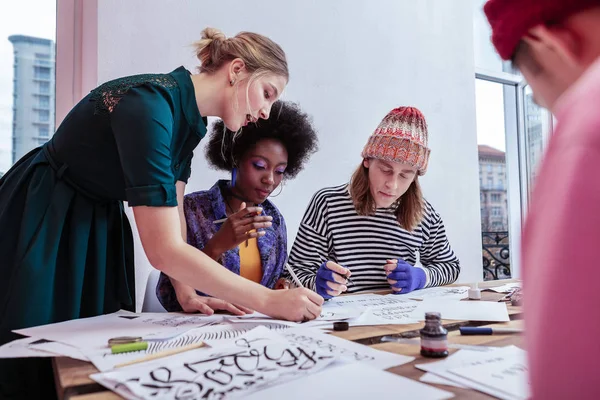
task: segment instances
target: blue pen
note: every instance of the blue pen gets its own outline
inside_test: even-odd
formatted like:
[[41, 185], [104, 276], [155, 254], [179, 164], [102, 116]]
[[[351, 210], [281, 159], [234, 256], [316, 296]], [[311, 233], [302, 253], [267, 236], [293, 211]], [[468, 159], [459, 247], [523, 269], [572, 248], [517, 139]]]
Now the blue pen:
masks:
[[482, 335], [503, 334], [507, 334], [522, 333], [524, 329], [514, 328], [505, 328], [497, 327], [499, 328], [479, 327], [461, 327], [459, 328], [461, 335]]

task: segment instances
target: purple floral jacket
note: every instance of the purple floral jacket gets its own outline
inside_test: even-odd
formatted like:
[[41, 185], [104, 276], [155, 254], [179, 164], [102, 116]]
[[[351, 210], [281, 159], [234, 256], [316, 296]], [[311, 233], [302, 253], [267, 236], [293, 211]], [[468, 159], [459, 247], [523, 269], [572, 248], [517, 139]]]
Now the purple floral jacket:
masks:
[[[189, 244], [201, 250], [223, 224], [213, 224], [213, 221], [226, 218], [226, 209], [223, 194], [229, 184], [227, 180], [218, 180], [210, 190], [196, 192], [186, 195], [184, 199], [184, 210], [187, 226], [187, 240]], [[272, 289], [282, 273], [287, 257], [287, 236], [284, 218], [274, 204], [267, 200], [261, 204], [263, 208], [263, 214], [273, 217], [271, 228], [266, 229], [266, 234], [258, 239], [258, 246], [263, 268], [263, 276], [260, 284]], [[161, 273], [156, 290], [157, 296], [160, 302], [167, 311], [183, 311], [177, 300], [175, 291], [168, 276]], [[239, 249], [237, 247], [224, 253], [221, 258], [221, 262], [224, 267], [239, 275], [240, 269]], [[203, 293], [196, 292], [200, 295], [207, 296]]]

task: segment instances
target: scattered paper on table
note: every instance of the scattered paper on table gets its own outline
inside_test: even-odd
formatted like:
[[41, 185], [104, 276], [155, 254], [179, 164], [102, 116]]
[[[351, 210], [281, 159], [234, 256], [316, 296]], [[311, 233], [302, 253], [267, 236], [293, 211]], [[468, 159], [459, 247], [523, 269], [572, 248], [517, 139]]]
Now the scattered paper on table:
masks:
[[[494, 363], [449, 369], [450, 373], [457, 375], [472, 382], [482, 385], [478, 390], [495, 396], [499, 392], [503, 392], [507, 395], [498, 397], [509, 400], [516, 399], [526, 399], [530, 397], [530, 390], [528, 378], [528, 371], [525, 352], [506, 358], [505, 360]], [[487, 390], [483, 387], [488, 387], [492, 390]]]
[[90, 361], [86, 356], [84, 356], [80, 350], [72, 346], [67, 345], [59, 342], [55, 342], [43, 340], [32, 343], [29, 347], [33, 349], [52, 353], [56, 356], [62, 356], [71, 358], [83, 361]]
[[[257, 327], [257, 325], [248, 323], [244, 324], [234, 324], [207, 326], [191, 330], [175, 338], [162, 341], [149, 341], [148, 350], [123, 353], [112, 354], [111, 349], [106, 347], [84, 350], [84, 353], [99, 371], [108, 371], [112, 370], [119, 364], [136, 360], [150, 354], [203, 342], [210, 346], [216, 346], [226, 344], [233, 344], [237, 338]], [[290, 328], [286, 326], [275, 324], [264, 324], [263, 327], [273, 331], [280, 331]]]
[[461, 350], [441, 361], [415, 365], [418, 369], [435, 374], [442, 377], [473, 389], [478, 390], [499, 398], [506, 398], [506, 392], [478, 383], [455, 374], [449, 371], [459, 368], [474, 366], [481, 368], [495, 363], [499, 364], [516, 356], [525, 356], [525, 351], [515, 346], [509, 346], [486, 352], [482, 352], [466, 350]]
[[413, 317], [423, 320], [426, 312], [440, 312], [442, 319], [454, 320], [477, 321], [492, 321], [505, 322], [510, 321], [506, 304], [501, 302], [479, 301], [437, 300], [430, 300], [419, 302], [414, 311]]
[[36, 342], [41, 341], [40, 338], [30, 337], [25, 337], [27, 338], [18, 339], [0, 346], [0, 359], [5, 358], [19, 358], [42, 357], [54, 357], [57, 355], [52, 353], [36, 349], [30, 347], [31, 344]]
[[422, 382], [432, 384], [436, 384], [456, 387], [461, 388], [466, 388], [466, 386], [460, 384], [429, 372], [427, 372], [418, 379]]
[[194, 328], [223, 320], [223, 315], [204, 316], [195, 314], [171, 313], [143, 313], [137, 314], [122, 310], [115, 313], [88, 318], [79, 319], [18, 330], [14, 332], [27, 336], [32, 336], [67, 344], [80, 349], [104, 347], [110, 338], [121, 336], [140, 336], [147, 340], [172, 338]]
[[271, 387], [244, 398], [248, 400], [303, 400], [307, 399], [316, 400], [347, 399], [387, 399], [394, 400], [401, 399], [438, 400], [453, 398], [454, 394], [398, 375], [377, 369], [362, 363], [356, 363], [335, 367], [331, 367], [315, 374], [280, 385]]
[[414, 360], [414, 357], [406, 356], [385, 351], [377, 350], [370, 347], [330, 335], [311, 329], [293, 328], [280, 333], [289, 341], [297, 345], [316, 350], [325, 351], [338, 358], [338, 362], [349, 363], [360, 362], [381, 369], [386, 369], [408, 363]]
[[420, 302], [396, 297], [381, 296], [385, 299], [378, 305], [373, 305], [362, 315], [358, 318], [349, 321], [350, 326], [367, 326], [376, 325], [399, 324], [410, 324], [419, 322], [418, 315], [414, 312], [422, 302]]
[[510, 283], [500, 286], [489, 288], [483, 289], [481, 290], [486, 290], [493, 291], [499, 293], [508, 293], [512, 291], [517, 288], [521, 288], [521, 284], [520, 282], [516, 282], [514, 283]]
[[91, 375], [92, 379], [128, 399], [136, 399], [159, 398], [165, 400], [189, 398], [214, 398], [246, 396], [253, 391], [265, 388], [320, 371], [336, 359], [325, 351], [319, 352], [294, 345], [278, 334], [262, 327], [258, 327], [235, 340], [235, 346], [210, 349], [199, 349], [144, 363], [123, 368], [110, 372]]
[[404, 295], [396, 295], [392, 294], [391, 296], [404, 296], [411, 299], [422, 300], [428, 300], [432, 299], [436, 300], [441, 299], [454, 299], [459, 300], [464, 299], [468, 297], [468, 293], [469, 287], [463, 286], [457, 287], [434, 287], [417, 290]]

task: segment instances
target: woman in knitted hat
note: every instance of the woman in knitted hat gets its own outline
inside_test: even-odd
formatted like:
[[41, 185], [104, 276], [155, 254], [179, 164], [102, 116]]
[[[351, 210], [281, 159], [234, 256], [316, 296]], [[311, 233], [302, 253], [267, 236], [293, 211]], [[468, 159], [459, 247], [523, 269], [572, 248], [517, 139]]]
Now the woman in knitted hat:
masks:
[[[457, 280], [460, 270], [459, 261], [449, 245], [441, 217], [423, 197], [418, 180], [426, 172], [430, 151], [427, 145], [427, 126], [423, 114], [415, 107], [401, 107], [393, 110], [385, 117], [370, 138], [362, 153], [363, 161], [354, 173], [350, 183], [319, 190], [313, 197], [304, 215], [290, 255], [289, 263], [304, 286], [312, 289], [325, 298], [331, 298], [347, 291], [353, 293], [391, 288], [395, 294], [404, 294], [421, 288], [448, 284]], [[422, 266], [415, 266], [418, 254]], [[348, 285], [350, 275], [353, 281]]]
[[[596, 340], [600, 335], [600, 321], [597, 317], [597, 300], [593, 300], [600, 277], [598, 262], [598, 243], [600, 236], [600, 180], [597, 175], [600, 168], [600, 0], [490, 0], [484, 8], [492, 28], [492, 40], [501, 58], [512, 61], [530, 84], [537, 102], [550, 109], [558, 121], [537, 176], [522, 237], [522, 265], [524, 285], [524, 304], [527, 309], [525, 334], [528, 354], [532, 399], [600, 399], [597, 367], [600, 350]], [[574, 328], [583, 324], [584, 337], [574, 337]]]
[[[225, 128], [223, 121], [219, 121], [212, 126], [210, 137], [206, 150], [207, 159], [214, 168], [232, 173], [232, 180], [219, 180], [208, 190], [191, 193], [184, 197], [184, 209], [187, 226], [187, 242], [219, 262], [230, 271], [269, 288], [275, 288], [287, 260], [287, 237], [285, 220], [275, 205], [267, 199], [273, 192], [278, 195], [284, 181], [292, 180], [303, 168], [306, 161], [317, 150], [317, 136], [310, 119], [296, 104], [288, 102], [276, 102], [268, 120], [246, 126], [240, 136]], [[158, 299], [167, 311], [201, 312], [211, 314], [218, 309], [225, 309], [238, 315], [246, 311], [242, 306], [238, 308], [219, 299], [209, 297], [180, 282], [174, 280], [162, 273], [157, 286]]]

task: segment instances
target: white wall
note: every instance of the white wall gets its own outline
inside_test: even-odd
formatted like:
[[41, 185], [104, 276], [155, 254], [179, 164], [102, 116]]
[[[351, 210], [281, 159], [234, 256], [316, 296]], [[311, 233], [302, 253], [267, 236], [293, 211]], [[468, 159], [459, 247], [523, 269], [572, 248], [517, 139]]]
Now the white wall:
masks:
[[[479, 213], [478, 170], [475, 118], [472, 16], [471, 2], [462, 1], [434, 0], [274, 1], [218, 1], [105, 0], [98, 3], [98, 78], [100, 82], [127, 74], [169, 71], [182, 64], [191, 70], [197, 65], [189, 44], [197, 39], [204, 26], [217, 27], [229, 35], [245, 30], [263, 33], [278, 42], [287, 53], [292, 77], [283, 98], [299, 102], [313, 116], [320, 135], [320, 151], [311, 159], [311, 164], [274, 199], [286, 217], [291, 244], [306, 206], [313, 193], [320, 188], [345, 182], [360, 160], [360, 152], [368, 137], [389, 109], [402, 105], [415, 105], [423, 111], [429, 123], [431, 155], [430, 169], [422, 180], [426, 196], [444, 218], [449, 238], [462, 263], [461, 282], [481, 280], [481, 247]], [[221, 174], [207, 169], [202, 144], [196, 151], [188, 191], [209, 188]], [[137, 286], [140, 305], [149, 266], [138, 245]]]

